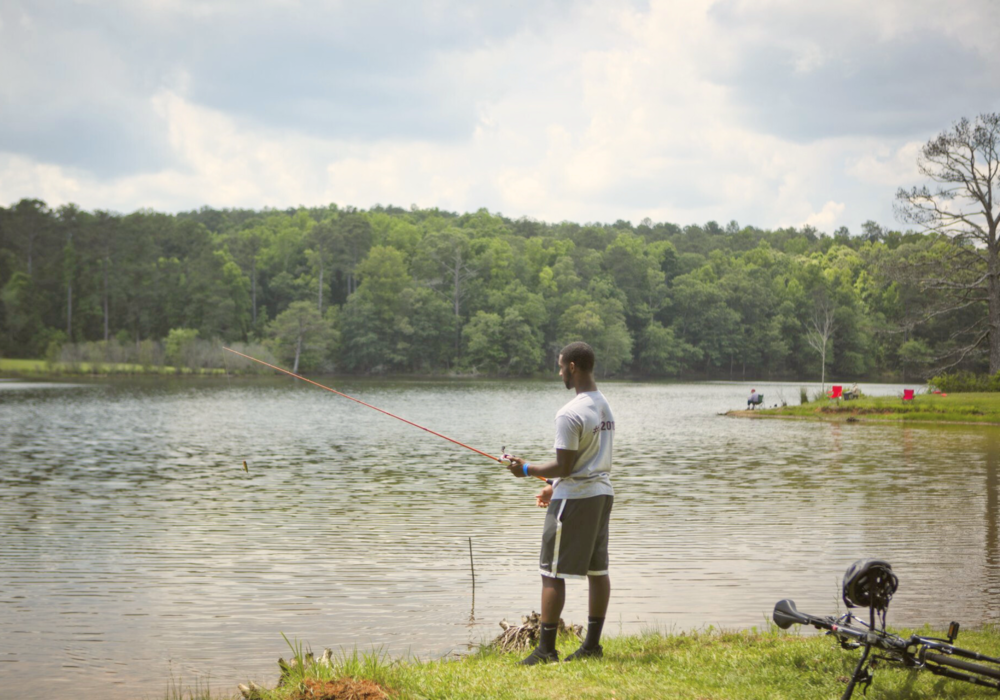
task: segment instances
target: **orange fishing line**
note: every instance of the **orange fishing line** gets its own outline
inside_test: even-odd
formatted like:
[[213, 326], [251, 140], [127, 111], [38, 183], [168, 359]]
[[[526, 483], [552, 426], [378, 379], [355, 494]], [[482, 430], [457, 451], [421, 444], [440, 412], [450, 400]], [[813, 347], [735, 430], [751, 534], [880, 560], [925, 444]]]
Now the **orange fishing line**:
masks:
[[[503, 460], [480, 450], [394, 414], [314, 381], [301, 376], [290, 371], [226, 347], [222, 348], [230, 352], [278, 371], [306, 382], [372, 409], [413, 426], [500, 463], [504, 463]], [[544, 477], [535, 477], [544, 481]]]

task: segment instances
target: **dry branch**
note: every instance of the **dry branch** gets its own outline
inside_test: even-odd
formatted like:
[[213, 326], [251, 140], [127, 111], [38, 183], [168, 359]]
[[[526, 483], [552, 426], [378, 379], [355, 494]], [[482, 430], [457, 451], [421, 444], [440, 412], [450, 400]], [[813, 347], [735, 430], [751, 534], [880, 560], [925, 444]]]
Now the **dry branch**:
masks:
[[[506, 619], [499, 621], [503, 632], [487, 646], [502, 652], [516, 651], [534, 648], [539, 643], [541, 619], [539, 614], [533, 611], [529, 616], [522, 616], [520, 625], [514, 626], [509, 624]], [[573, 634], [579, 639], [583, 640], [583, 627], [579, 625], [566, 625], [560, 617], [558, 635]]]

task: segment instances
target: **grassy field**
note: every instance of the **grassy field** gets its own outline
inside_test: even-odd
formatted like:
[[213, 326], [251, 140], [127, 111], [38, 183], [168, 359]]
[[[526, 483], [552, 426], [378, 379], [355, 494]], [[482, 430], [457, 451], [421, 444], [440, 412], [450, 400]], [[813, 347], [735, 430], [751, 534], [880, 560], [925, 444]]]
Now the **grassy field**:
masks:
[[912, 400], [904, 402], [900, 397], [866, 397], [850, 401], [822, 399], [802, 405], [750, 411], [733, 411], [731, 415], [759, 418], [772, 417], [794, 417], [838, 421], [858, 420], [879, 421], [1000, 424], [1000, 393], [958, 393], [948, 395], [918, 394]]
[[[454, 661], [391, 661], [375, 653], [342, 655], [329, 669], [313, 665], [312, 671], [294, 676], [282, 689], [272, 690], [278, 671], [262, 685], [261, 700], [296, 700], [307, 697], [326, 698], [350, 697], [362, 700], [379, 697], [370, 683], [377, 683], [391, 698], [452, 700], [493, 699], [528, 700], [571, 698], [575, 699], [768, 700], [810, 700], [839, 698], [861, 652], [843, 650], [830, 637], [779, 633], [774, 630], [667, 635], [655, 633], [606, 639], [604, 659], [524, 668], [516, 665], [522, 654], [497, 654], [487, 651]], [[883, 664], [876, 670], [874, 683], [866, 696], [856, 689], [857, 700], [908, 700], [996, 698], [998, 692], [920, 672], [895, 669]], [[961, 645], [992, 656], [1000, 655], [1000, 631], [989, 628], [960, 635]], [[326, 695], [316, 692], [332, 679], [343, 681], [326, 687], [340, 692]], [[573, 650], [577, 643], [564, 640], [559, 644], [563, 655]], [[175, 687], [171, 700], [190, 697]], [[207, 691], [189, 696], [208, 699]], [[307, 686], [315, 690], [313, 695], [302, 692]], [[212, 695], [215, 699], [239, 695]]]
[[39, 377], [43, 376], [76, 375], [144, 374], [150, 375], [199, 374], [213, 375], [226, 373], [221, 369], [205, 369], [196, 371], [186, 368], [177, 369], [171, 366], [145, 366], [137, 364], [115, 363], [50, 363], [44, 360], [0, 358], [0, 375], [13, 375]]

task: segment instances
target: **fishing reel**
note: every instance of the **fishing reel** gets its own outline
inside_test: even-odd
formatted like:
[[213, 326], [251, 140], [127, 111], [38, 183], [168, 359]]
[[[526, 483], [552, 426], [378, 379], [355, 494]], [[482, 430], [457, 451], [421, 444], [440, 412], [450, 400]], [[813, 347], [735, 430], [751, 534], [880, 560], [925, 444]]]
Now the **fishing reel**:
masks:
[[514, 456], [506, 453], [506, 446], [501, 447], [502, 452], [499, 462], [504, 466], [510, 467], [511, 463], [511, 458]]

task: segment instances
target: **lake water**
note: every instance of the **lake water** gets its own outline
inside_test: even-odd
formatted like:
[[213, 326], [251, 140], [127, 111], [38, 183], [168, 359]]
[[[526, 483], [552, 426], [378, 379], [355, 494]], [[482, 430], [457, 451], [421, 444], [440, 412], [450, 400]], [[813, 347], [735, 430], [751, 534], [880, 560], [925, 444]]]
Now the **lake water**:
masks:
[[[290, 654], [280, 633], [320, 649], [380, 649], [394, 657], [436, 658], [461, 652], [500, 633], [498, 622], [540, 609], [537, 552], [544, 512], [533, 505], [537, 480], [516, 479], [496, 463], [369, 409], [290, 379], [159, 380], [65, 384], [0, 383], [0, 698], [163, 698], [170, 678], [230, 693], [247, 678], [273, 685], [278, 657]], [[749, 383], [672, 384], [599, 382], [617, 415], [610, 571], [613, 588], [607, 634], [764, 626], [777, 599], [791, 596], [802, 610], [822, 615], [837, 612], [841, 574], [853, 560], [873, 555], [890, 560], [902, 581], [888, 617], [896, 625], [945, 625], [953, 618], [970, 627], [1000, 620], [1000, 537], [998, 523], [999, 429], [979, 426], [923, 427], [726, 418], [717, 413], [745, 406]], [[535, 460], [551, 456], [554, 412], [571, 396], [554, 377], [552, 381], [343, 381], [336, 388], [492, 454], [507, 449]], [[586, 583], [568, 582], [566, 622], [586, 623]], [[755, 384], [769, 404], [782, 398], [797, 404], [800, 384]], [[862, 385], [868, 393], [898, 394], [903, 387]], [[470, 570], [469, 537], [475, 564], [475, 589]]]

